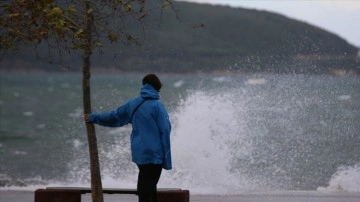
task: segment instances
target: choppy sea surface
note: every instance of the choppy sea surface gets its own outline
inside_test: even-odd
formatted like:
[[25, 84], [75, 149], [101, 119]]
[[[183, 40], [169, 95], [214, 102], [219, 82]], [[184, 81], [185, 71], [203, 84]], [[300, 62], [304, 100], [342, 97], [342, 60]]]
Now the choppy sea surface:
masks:
[[[159, 75], [163, 83], [161, 98], [169, 112], [172, 124], [172, 135], [173, 171], [164, 171], [158, 187], [178, 187], [190, 189], [192, 193], [229, 195], [243, 193], [249, 191], [335, 191], [360, 192], [360, 77], [337, 77], [326, 75], [242, 75], [221, 76], [201, 75], [165, 75]], [[27, 74], [1, 73], [0, 81], [0, 190], [33, 190], [40, 187], [51, 186], [89, 186], [89, 161], [86, 135], [83, 120], [81, 86], [81, 75], [66, 73], [31, 73]], [[97, 133], [103, 183], [103, 187], [136, 187], [137, 168], [130, 160], [130, 135], [131, 126], [120, 128], [106, 128], [97, 126]], [[93, 111], [104, 112], [114, 109], [129, 99], [138, 95], [143, 75], [129, 74], [96, 74], [91, 77]]]

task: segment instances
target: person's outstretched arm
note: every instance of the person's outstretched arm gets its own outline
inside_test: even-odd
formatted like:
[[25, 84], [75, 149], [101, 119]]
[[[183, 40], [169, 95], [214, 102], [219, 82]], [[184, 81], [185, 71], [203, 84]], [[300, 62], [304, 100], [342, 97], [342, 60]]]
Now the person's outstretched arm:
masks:
[[125, 125], [129, 123], [129, 118], [127, 110], [127, 104], [126, 104], [122, 106], [121, 106], [115, 110], [105, 113], [96, 113], [86, 114], [85, 113], [84, 118], [87, 123], [94, 123], [102, 126], [113, 127], [120, 127]]

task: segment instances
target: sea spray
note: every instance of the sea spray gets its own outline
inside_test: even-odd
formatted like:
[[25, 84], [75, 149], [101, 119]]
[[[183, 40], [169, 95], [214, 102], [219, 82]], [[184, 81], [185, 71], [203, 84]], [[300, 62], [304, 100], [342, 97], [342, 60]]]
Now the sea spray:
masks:
[[332, 176], [328, 186], [326, 187], [320, 187], [316, 190], [323, 191], [337, 191], [356, 192], [360, 192], [360, 164], [357, 164], [353, 166], [343, 166], [339, 167], [336, 173]]
[[[359, 117], [360, 81], [357, 77], [340, 78], [323, 75], [318, 76], [300, 75], [236, 75], [219, 77], [190, 75], [186, 76], [164, 77], [165, 89], [161, 92], [162, 100], [169, 111], [173, 127], [171, 139], [172, 145], [174, 170], [163, 172], [159, 186], [188, 188], [194, 193], [237, 194], [247, 190], [315, 190], [319, 187], [329, 190], [342, 190], [349, 191], [358, 190], [358, 165], [360, 161]], [[62, 83], [69, 83], [71, 87], [67, 88], [50, 85], [55, 91], [47, 91], [45, 86], [37, 84], [47, 77], [33, 75], [6, 77], [0, 75], [4, 86], [1, 101], [2, 113], [0, 136], [0, 189], [30, 189], [49, 186], [90, 186], [89, 160], [86, 136], [80, 108], [81, 103], [80, 90], [76, 87], [79, 79], [66, 75], [51, 75]], [[131, 126], [121, 128], [96, 127], [97, 133], [103, 183], [104, 187], [136, 187], [137, 175], [137, 167], [131, 162], [130, 145]], [[94, 76], [94, 111], [100, 112], [110, 110], [137, 94], [139, 88], [138, 77], [122, 77], [102, 75], [101, 80]], [[37, 96], [39, 90], [36, 86], [44, 87], [43, 96]], [[24, 116], [23, 112], [34, 112], [34, 116]], [[13, 95], [17, 91], [23, 100]], [[120, 89], [116, 86], [127, 86]]]
[[[176, 109], [170, 113], [172, 124], [172, 142], [173, 170], [169, 171], [164, 171], [159, 183], [159, 187], [178, 187], [191, 189], [193, 193], [197, 193], [230, 194], [256, 188], [255, 182], [248, 179], [233, 169], [232, 165], [234, 149], [245, 154], [249, 149], [246, 140], [242, 141], [243, 129], [243, 122], [238, 117], [241, 110], [240, 104], [242, 101], [233, 96], [230, 92], [213, 92], [197, 90], [189, 93], [184, 100], [182, 100]], [[103, 183], [105, 187], [135, 187], [137, 178], [137, 168], [131, 161], [129, 137], [131, 127], [106, 130], [108, 139], [114, 139], [114, 142], [109, 141], [103, 146], [101, 151]], [[82, 183], [86, 183], [89, 174], [84, 162], [75, 159], [72, 164], [73, 168], [71, 176], [77, 176], [77, 179], [81, 179]], [[74, 146], [78, 149], [79, 145], [78, 140], [74, 140]], [[78, 184], [75, 180], [73, 183]]]
[[210, 92], [196, 91], [189, 94], [187, 98], [179, 105], [177, 111], [173, 112], [173, 132], [172, 145], [174, 166], [174, 170], [165, 174], [160, 184], [162, 187], [168, 184], [175, 186], [186, 187], [196, 192], [211, 193], [224, 193], [233, 192], [238, 189], [244, 188], [244, 185], [249, 183], [247, 179], [243, 179], [236, 173], [231, 171], [231, 156], [232, 150], [231, 145], [233, 141], [241, 136], [242, 130], [242, 125], [236, 117], [234, 108], [240, 105], [234, 106], [234, 99], [228, 92], [218, 93]]

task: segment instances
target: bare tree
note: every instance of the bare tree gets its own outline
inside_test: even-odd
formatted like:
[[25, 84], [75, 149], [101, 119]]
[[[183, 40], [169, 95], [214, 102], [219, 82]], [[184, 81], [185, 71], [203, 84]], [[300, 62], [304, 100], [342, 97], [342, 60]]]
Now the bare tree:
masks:
[[[92, 52], [96, 49], [102, 47], [105, 40], [111, 43], [121, 42], [132, 43], [138, 43], [138, 39], [130, 33], [128, 26], [136, 24], [143, 30], [143, 22], [152, 11], [157, 10], [161, 10], [168, 8], [173, 9], [171, 0], [154, 0], [146, 2], [143, 0], [2, 0], [0, 4], [0, 39], [1, 49], [5, 50], [20, 46], [31, 46], [35, 47], [42, 43], [48, 44], [49, 49], [55, 47], [61, 56], [63, 50], [68, 52], [79, 51], [82, 53], [83, 95], [83, 109], [85, 114], [91, 113], [90, 79], [91, 75], [90, 69]], [[95, 128], [93, 124], [86, 124], [87, 135], [89, 147], [91, 178], [92, 198], [93, 202], [103, 202], [103, 198], [101, 178]]]

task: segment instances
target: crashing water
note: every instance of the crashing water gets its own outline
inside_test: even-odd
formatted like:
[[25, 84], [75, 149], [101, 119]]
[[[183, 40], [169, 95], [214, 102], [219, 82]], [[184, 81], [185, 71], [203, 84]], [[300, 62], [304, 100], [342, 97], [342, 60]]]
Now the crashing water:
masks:
[[[360, 110], [359, 100], [360, 96], [360, 81], [357, 77], [341, 78], [328, 76], [284, 75], [238, 75], [225, 77], [177, 75], [162, 75], [164, 87], [161, 93], [162, 99], [169, 111], [173, 127], [172, 135], [173, 171], [164, 171], [158, 187], [178, 187], [191, 189], [193, 193], [214, 194], [235, 194], [250, 190], [277, 190], [360, 191], [359, 179], [360, 147]], [[0, 189], [33, 189], [46, 186], [89, 186], [89, 167], [87, 145], [82, 118], [79, 78], [73, 75], [62, 75], [52, 74], [47, 77], [34, 76], [2, 75], [1, 119], [0, 144]], [[103, 182], [104, 187], [136, 187], [137, 167], [131, 162], [129, 137], [131, 126], [120, 128], [107, 128], [97, 127], [97, 131]], [[128, 75], [121, 77], [101, 75], [93, 78], [93, 105], [96, 111], [106, 111], [112, 109], [133, 96], [137, 95], [142, 75]]]

